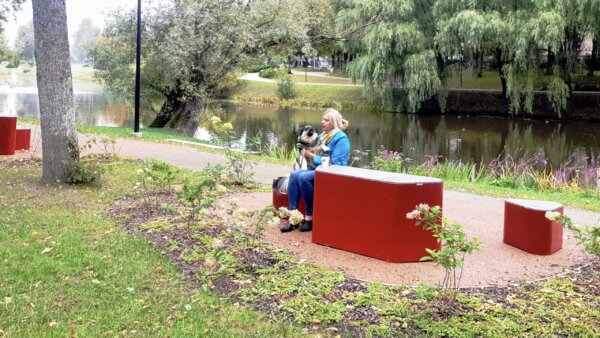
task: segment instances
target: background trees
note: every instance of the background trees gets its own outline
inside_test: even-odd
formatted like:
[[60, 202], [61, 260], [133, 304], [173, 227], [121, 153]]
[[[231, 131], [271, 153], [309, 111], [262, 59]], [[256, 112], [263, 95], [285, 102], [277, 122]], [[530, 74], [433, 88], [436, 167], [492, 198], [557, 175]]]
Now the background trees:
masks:
[[[509, 98], [512, 112], [531, 111], [533, 103], [534, 93], [542, 74], [547, 75], [541, 87], [546, 90], [548, 99], [559, 116], [567, 107], [573, 86], [572, 75], [582, 62], [581, 45], [586, 34], [593, 34], [597, 42], [600, 0], [532, 0], [522, 1], [502, 0], [498, 1], [480, 0], [473, 1], [397, 0], [392, 1], [372, 0], [361, 1], [346, 0], [338, 14], [338, 34], [352, 41], [351, 48], [359, 57], [348, 68], [352, 76], [363, 81], [368, 89], [383, 98], [385, 110], [417, 112], [421, 103], [432, 98], [437, 98], [443, 108], [445, 93], [442, 87], [449, 66], [458, 63], [461, 68], [466, 60], [481, 67], [484, 55], [494, 55], [502, 83], [504, 96]], [[586, 65], [594, 70], [597, 46]]]
[[[307, 53], [315, 53], [311, 39], [322, 41], [327, 34], [327, 29], [320, 29], [333, 13], [329, 7], [318, 1], [299, 2], [288, 0], [222, 1], [213, 0], [201, 1], [182, 0], [167, 7], [163, 4], [146, 12], [143, 19], [142, 84], [144, 95], [163, 96], [165, 101], [150, 127], [171, 127], [183, 132], [192, 133], [196, 130], [200, 117], [205, 110], [207, 101], [236, 78], [235, 71], [252, 57], [287, 57], [300, 48]], [[134, 26], [133, 13], [113, 13], [96, 47], [92, 49], [91, 55], [98, 70], [97, 77], [106, 84], [108, 90], [126, 97], [133, 93], [133, 71], [132, 66], [134, 54]]]
[[88, 54], [91, 49], [95, 46], [96, 40], [100, 34], [100, 29], [94, 26], [92, 20], [89, 18], [84, 18], [80, 23], [77, 30], [73, 36], [73, 41], [72, 54], [74, 61], [79, 62], [86, 62], [88, 58]]

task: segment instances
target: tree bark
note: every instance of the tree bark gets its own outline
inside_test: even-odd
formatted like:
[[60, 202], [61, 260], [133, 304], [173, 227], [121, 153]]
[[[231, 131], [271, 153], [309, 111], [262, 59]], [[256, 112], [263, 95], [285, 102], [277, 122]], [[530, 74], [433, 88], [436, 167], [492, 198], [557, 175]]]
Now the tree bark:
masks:
[[549, 47], [547, 51], [547, 56], [546, 71], [546, 75], [552, 75], [553, 71], [554, 64], [556, 63], [556, 56], [554, 52], [552, 51], [550, 47]]
[[588, 70], [587, 74], [588, 76], [592, 76], [594, 75], [594, 71], [597, 69], [598, 65], [598, 60], [600, 45], [600, 33], [596, 33], [598, 34], [594, 34], [594, 38], [592, 40], [592, 49], [589, 61], [588, 62]]
[[484, 60], [483, 55], [484, 57], [483, 50], [481, 50], [477, 52], [477, 76], [478, 78], [482, 78], [483, 70], [483, 66]]
[[43, 161], [43, 170], [42, 181], [48, 183], [65, 182], [70, 174], [70, 169], [74, 163], [79, 161], [79, 151], [76, 127], [76, 112], [74, 108], [74, 101], [72, 85], [65, 0], [32, 0], [35, 48], [35, 54], [37, 69], [37, 80], [41, 125]]
[[502, 60], [502, 51], [499, 47], [496, 50], [496, 56], [498, 69], [502, 87], [502, 97], [506, 99], [507, 97], [507, 87], [506, 78], [503, 72], [503, 68], [504, 64]]
[[196, 99], [181, 99], [177, 93], [170, 93], [153, 122], [148, 126], [151, 128], [159, 128], [168, 127], [176, 130], [189, 136], [193, 136], [198, 128], [201, 118], [206, 108], [206, 104]]
[[199, 126], [201, 118], [205, 110], [206, 104], [202, 102], [195, 100], [189, 100], [180, 105], [180, 109], [168, 123], [168, 127], [172, 128], [179, 132], [187, 135], [193, 137]]

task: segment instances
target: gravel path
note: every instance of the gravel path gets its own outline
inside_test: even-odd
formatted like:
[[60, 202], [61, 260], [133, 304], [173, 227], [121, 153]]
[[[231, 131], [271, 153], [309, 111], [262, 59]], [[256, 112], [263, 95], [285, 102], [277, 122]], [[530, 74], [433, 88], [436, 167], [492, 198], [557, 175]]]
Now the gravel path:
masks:
[[[455, 191], [444, 191], [444, 215], [453, 221], [463, 224], [469, 237], [478, 237], [482, 243], [481, 250], [466, 258], [462, 285], [475, 287], [490, 286], [499, 286], [541, 279], [557, 275], [590, 262], [594, 258], [583, 251], [570, 232], [564, 231], [563, 249], [550, 256], [540, 256], [527, 253], [502, 242], [503, 222], [503, 199]], [[443, 270], [432, 263], [388, 263], [375, 259], [311, 243], [310, 233], [300, 233], [296, 231], [282, 235], [277, 228], [268, 228], [265, 234], [265, 240], [288, 249], [300, 258], [337, 270], [343, 271], [348, 275], [359, 279], [392, 284], [404, 284], [413, 285], [423, 281], [432, 284], [439, 282], [443, 274]], [[180, 144], [164, 144], [127, 139], [117, 139], [117, 145], [119, 155], [141, 160], [152, 159], [161, 160], [183, 168], [198, 170], [209, 164], [223, 164], [227, 161], [223, 155], [201, 151], [191, 146]], [[254, 168], [256, 181], [262, 184], [270, 184], [273, 178], [289, 173], [289, 167], [275, 164], [259, 163]], [[252, 193], [234, 196], [240, 200], [240, 206], [249, 210], [260, 210], [271, 202], [271, 193]], [[567, 207], [565, 211], [577, 224], [595, 224], [600, 218], [600, 213], [590, 212], [575, 208]], [[41, 154], [39, 143], [39, 127], [33, 127], [31, 153], [18, 152], [15, 157], [37, 156]], [[90, 137], [84, 135], [80, 137], [80, 144], [85, 144]], [[102, 151], [98, 148], [91, 151], [98, 152]]]

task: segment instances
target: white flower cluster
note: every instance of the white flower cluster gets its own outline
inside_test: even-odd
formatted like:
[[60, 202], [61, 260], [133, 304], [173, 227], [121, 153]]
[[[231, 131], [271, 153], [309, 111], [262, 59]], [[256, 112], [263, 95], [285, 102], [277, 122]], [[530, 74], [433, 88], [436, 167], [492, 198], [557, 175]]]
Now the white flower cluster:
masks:
[[561, 217], [561, 213], [557, 211], [547, 211], [545, 214], [545, 218], [551, 221], [556, 221], [556, 220], [560, 215]]
[[412, 211], [406, 214], [406, 218], [411, 220], [416, 219], [420, 219], [420, 218], [424, 212], [426, 212], [430, 210], [430, 206], [427, 204], [421, 203]]
[[290, 218], [289, 220], [292, 225], [297, 225], [304, 220], [304, 216], [303, 215], [300, 211], [296, 210], [294, 210], [290, 212]]
[[290, 216], [290, 211], [285, 207], [280, 207], [277, 212], [277, 214], [279, 218], [286, 218]]

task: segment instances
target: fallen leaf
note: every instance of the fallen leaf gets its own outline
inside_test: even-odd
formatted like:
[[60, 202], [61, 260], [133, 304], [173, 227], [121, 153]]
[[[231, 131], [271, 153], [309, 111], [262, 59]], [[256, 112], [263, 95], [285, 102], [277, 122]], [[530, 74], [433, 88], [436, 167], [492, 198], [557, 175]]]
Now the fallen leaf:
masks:
[[12, 302], [12, 297], [4, 297], [4, 300], [5, 304], [11, 304]]

